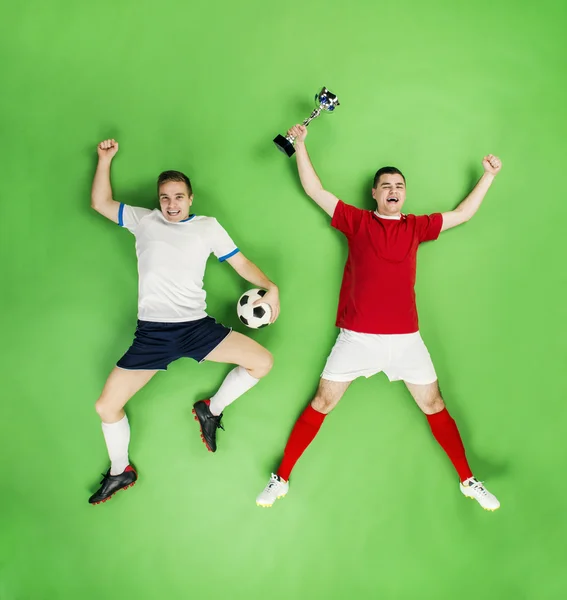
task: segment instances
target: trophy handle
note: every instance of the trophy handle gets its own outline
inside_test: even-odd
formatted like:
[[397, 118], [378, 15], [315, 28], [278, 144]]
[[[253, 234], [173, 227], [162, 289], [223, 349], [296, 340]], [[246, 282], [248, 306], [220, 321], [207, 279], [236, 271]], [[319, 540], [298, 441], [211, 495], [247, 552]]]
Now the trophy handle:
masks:
[[320, 108], [316, 108], [311, 114], [308, 118], [304, 120], [302, 124], [305, 126], [308, 126], [310, 122], [316, 118], [320, 115], [322, 109]]

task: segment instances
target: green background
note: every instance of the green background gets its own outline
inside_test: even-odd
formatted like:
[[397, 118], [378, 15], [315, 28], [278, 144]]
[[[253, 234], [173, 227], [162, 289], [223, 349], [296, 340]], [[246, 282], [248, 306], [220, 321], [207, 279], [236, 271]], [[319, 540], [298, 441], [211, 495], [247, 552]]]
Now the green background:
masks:
[[[566, 6], [564, 2], [371, 2], [181, 2], [32, 2], [2, 8], [0, 44], [2, 65], [0, 183], [2, 359], [0, 537], [0, 599], [344, 599], [561, 599], [566, 597], [565, 428], [565, 206]], [[108, 462], [94, 403], [112, 366], [130, 344], [135, 323], [137, 283], [133, 236], [91, 211], [88, 201], [98, 142], [111, 136], [121, 143], [112, 171], [115, 199], [152, 208], [156, 174], [167, 168], [186, 170], [194, 182], [196, 212], [217, 217], [241, 247], [281, 288], [282, 315], [274, 327], [250, 334], [273, 352], [276, 364], [271, 375], [227, 411], [216, 455], [206, 453], [190, 414], [191, 403], [216, 391], [228, 366], [179, 361], [153, 379], [127, 407], [132, 429], [131, 455], [141, 474], [136, 487], [93, 509], [87, 502]], [[347, 202], [371, 209], [370, 177], [384, 163], [400, 167], [408, 178], [407, 212], [421, 213], [453, 209], [481, 174], [481, 157], [490, 152], [502, 157], [504, 167], [474, 220], [421, 249], [417, 288], [422, 334], [432, 354], [449, 409], [459, 424], [474, 472], [500, 498], [502, 510], [489, 514], [462, 496], [451, 465], [401, 383], [389, 384], [383, 376], [355, 382], [293, 474], [290, 495], [271, 510], [258, 509], [254, 501], [276, 466], [291, 427], [313, 392], [336, 335], [334, 316], [347, 245], [322, 212], [301, 193], [294, 162], [275, 150], [271, 139], [311, 113], [311, 97], [324, 84], [339, 95], [341, 107], [310, 125], [309, 149], [323, 184]], [[212, 258], [206, 278], [210, 314], [241, 331], [233, 306], [248, 285]]]

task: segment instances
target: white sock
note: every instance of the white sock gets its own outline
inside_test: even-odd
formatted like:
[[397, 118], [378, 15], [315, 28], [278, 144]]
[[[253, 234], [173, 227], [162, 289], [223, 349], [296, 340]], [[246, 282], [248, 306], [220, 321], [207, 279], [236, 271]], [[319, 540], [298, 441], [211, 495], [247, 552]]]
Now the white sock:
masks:
[[221, 386], [215, 395], [210, 398], [210, 409], [212, 414], [217, 416], [221, 414], [226, 407], [243, 394], [257, 384], [259, 380], [250, 375], [245, 368], [239, 366], [228, 373]]
[[110, 474], [115, 475], [122, 474], [129, 463], [128, 454], [128, 449], [130, 438], [130, 429], [128, 420], [126, 414], [120, 421], [110, 424], [102, 422], [102, 429], [111, 463]]

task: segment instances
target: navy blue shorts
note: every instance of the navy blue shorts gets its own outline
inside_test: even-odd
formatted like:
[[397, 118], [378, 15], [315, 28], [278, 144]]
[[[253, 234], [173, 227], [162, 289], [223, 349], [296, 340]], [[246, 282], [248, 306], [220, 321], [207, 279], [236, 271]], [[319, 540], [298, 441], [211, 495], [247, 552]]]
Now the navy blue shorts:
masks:
[[117, 364], [120, 368], [130, 370], [165, 370], [170, 363], [182, 357], [188, 357], [200, 362], [227, 337], [231, 330], [208, 316], [199, 320], [175, 323], [167, 323], [143, 321], [138, 320], [134, 340], [131, 346]]

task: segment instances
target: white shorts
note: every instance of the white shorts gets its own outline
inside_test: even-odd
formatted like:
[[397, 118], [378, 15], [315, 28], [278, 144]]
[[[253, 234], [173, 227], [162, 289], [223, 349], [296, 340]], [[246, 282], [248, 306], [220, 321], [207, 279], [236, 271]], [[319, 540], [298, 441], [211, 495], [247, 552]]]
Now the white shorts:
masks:
[[437, 381], [437, 376], [430, 355], [419, 333], [391, 335], [365, 334], [342, 329], [328, 359], [321, 377], [330, 381], [343, 382], [348, 382], [363, 376], [368, 378], [380, 372], [384, 372], [390, 381], [402, 380], [409, 383], [425, 385]]

